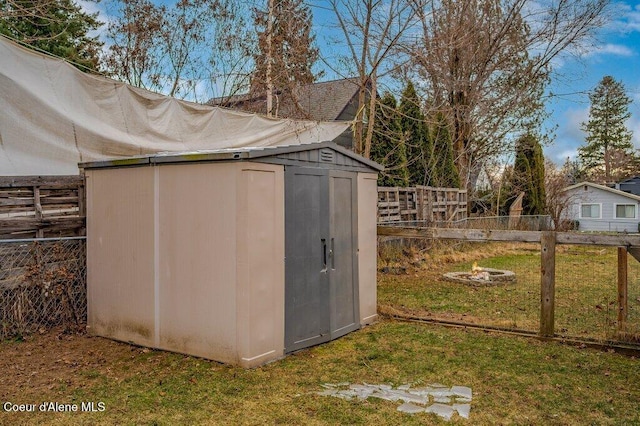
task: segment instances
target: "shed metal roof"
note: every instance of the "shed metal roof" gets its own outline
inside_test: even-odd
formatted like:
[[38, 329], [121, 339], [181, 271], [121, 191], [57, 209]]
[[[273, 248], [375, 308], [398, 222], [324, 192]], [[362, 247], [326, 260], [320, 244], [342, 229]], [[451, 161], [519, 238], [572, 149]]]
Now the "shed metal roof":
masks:
[[248, 161], [280, 156], [280, 155], [325, 149], [330, 149], [364, 166], [379, 172], [385, 168], [380, 165], [332, 142], [327, 141], [318, 143], [271, 147], [250, 147], [180, 152], [167, 152], [129, 158], [80, 163], [79, 168], [84, 169], [89, 169], [123, 167], [129, 167], [175, 163], [230, 161]]

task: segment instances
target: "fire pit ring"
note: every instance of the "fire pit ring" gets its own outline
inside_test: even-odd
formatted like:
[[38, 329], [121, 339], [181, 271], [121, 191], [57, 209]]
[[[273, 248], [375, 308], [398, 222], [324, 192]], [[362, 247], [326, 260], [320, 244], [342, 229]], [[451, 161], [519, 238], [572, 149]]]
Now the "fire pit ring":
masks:
[[459, 272], [450, 272], [443, 274], [443, 278], [448, 281], [457, 282], [477, 286], [485, 286], [515, 283], [516, 279], [515, 273], [511, 271], [483, 267], [481, 269], [479, 274], [477, 273], [463, 271]]

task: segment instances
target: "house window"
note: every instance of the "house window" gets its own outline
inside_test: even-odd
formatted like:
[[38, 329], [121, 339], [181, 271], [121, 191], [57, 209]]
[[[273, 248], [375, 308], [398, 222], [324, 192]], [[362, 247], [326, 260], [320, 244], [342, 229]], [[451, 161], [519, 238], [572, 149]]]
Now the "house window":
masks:
[[581, 218], [594, 218], [599, 219], [601, 216], [601, 208], [600, 204], [581, 204]]
[[615, 217], [617, 218], [636, 219], [636, 205], [632, 204], [617, 204], [615, 207]]

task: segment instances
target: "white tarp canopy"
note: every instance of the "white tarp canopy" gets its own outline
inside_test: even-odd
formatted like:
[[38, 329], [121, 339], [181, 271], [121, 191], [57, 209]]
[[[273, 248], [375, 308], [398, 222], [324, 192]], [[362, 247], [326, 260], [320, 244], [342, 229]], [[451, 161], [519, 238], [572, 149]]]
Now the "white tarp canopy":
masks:
[[0, 176], [39, 175], [64, 175], [79, 174], [76, 163], [157, 153], [235, 148], [295, 145], [332, 140], [349, 127], [348, 122], [322, 122], [275, 119], [182, 101], [160, 95], [103, 77], [83, 73], [65, 62], [24, 48], [0, 36]]

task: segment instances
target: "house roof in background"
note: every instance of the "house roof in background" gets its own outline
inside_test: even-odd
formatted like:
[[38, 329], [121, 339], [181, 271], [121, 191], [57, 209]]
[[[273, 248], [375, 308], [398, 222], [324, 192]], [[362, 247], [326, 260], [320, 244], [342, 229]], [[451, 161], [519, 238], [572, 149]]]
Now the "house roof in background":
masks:
[[579, 188], [583, 186], [587, 186], [604, 191], [610, 192], [614, 194], [626, 197], [634, 200], [640, 202], [640, 196], [636, 195], [623, 191], [590, 182], [582, 182], [567, 187], [562, 191], [568, 191]]
[[619, 182], [620, 184], [627, 183], [633, 183], [640, 182], [640, 176], [634, 176], [623, 180]]
[[[278, 117], [308, 119], [318, 121], [326, 121], [337, 120], [349, 105], [356, 100], [359, 88], [358, 78], [347, 78], [310, 84], [300, 87], [299, 103], [300, 109], [287, 98], [284, 98], [282, 103], [278, 107]], [[228, 107], [251, 112], [266, 113], [266, 95], [254, 96], [244, 94], [228, 97], [224, 97], [211, 99], [208, 104]]]

